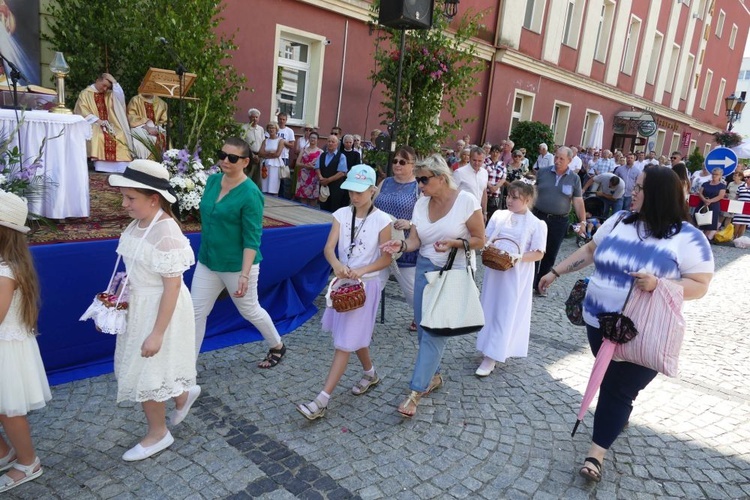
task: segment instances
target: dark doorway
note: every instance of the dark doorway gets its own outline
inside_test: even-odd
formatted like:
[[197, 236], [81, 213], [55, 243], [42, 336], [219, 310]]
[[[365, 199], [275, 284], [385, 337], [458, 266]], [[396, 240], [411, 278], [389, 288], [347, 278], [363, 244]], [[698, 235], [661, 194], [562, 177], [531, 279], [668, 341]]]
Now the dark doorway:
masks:
[[619, 149], [625, 153], [634, 150], [635, 146], [636, 135], [614, 134], [611, 145], [611, 150], [613, 153], [615, 149]]

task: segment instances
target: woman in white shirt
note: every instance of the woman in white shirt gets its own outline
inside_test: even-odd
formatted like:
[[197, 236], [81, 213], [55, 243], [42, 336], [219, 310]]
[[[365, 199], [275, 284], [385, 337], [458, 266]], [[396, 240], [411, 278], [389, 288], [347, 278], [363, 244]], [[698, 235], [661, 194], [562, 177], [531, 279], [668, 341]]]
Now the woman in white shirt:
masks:
[[[442, 386], [443, 382], [439, 369], [447, 337], [433, 335], [423, 330], [420, 325], [422, 317], [422, 295], [427, 283], [425, 273], [442, 268], [447, 262], [449, 249], [463, 247], [463, 240], [467, 240], [471, 249], [478, 249], [484, 247], [484, 219], [478, 200], [471, 194], [458, 190], [453, 180], [452, 172], [441, 155], [434, 154], [417, 163], [415, 170], [415, 176], [424, 196], [419, 199], [415, 205], [412, 218], [412, 229], [407, 240], [392, 240], [381, 246], [384, 251], [392, 253], [420, 250], [416, 266], [414, 292], [414, 305], [415, 321], [418, 326], [419, 350], [410, 386], [412, 392], [397, 409], [405, 418], [413, 416], [422, 397]], [[453, 267], [458, 269], [465, 268], [467, 264], [464, 252], [458, 251]]]

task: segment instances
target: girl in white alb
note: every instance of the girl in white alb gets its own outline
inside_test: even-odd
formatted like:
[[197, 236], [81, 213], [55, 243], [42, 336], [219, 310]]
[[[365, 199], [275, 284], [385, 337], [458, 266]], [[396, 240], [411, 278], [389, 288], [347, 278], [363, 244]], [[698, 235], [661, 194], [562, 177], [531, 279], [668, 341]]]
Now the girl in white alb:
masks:
[[361, 279], [364, 283], [366, 299], [362, 307], [341, 314], [329, 306], [325, 311], [322, 321], [323, 329], [332, 332], [335, 351], [333, 362], [322, 392], [311, 403], [297, 405], [297, 410], [310, 421], [324, 416], [330, 396], [345, 370], [351, 353], [356, 352], [364, 370], [363, 378], [352, 388], [353, 395], [362, 395], [380, 381], [371, 360], [369, 350], [382, 288], [387, 277], [391, 256], [380, 251], [379, 246], [389, 240], [391, 235], [391, 220], [389, 215], [377, 209], [373, 204], [376, 177], [373, 169], [366, 165], [355, 165], [350, 171], [341, 187], [349, 191], [351, 206], [340, 208], [333, 214], [334, 220], [324, 251], [326, 257], [338, 279]]

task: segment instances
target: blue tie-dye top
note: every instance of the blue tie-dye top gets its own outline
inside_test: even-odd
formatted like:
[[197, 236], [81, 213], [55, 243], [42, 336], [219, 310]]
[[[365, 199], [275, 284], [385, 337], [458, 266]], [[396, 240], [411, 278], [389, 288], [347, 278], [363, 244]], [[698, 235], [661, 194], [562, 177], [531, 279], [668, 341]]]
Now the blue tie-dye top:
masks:
[[587, 292], [583, 305], [583, 317], [587, 324], [598, 327], [597, 315], [604, 312], [619, 312], [622, 308], [633, 278], [627, 273], [644, 270], [661, 278], [676, 279], [686, 274], [701, 273], [713, 273], [714, 269], [713, 255], [708, 241], [702, 232], [687, 222], [683, 222], [681, 232], [665, 240], [644, 236], [643, 228], [638, 235], [637, 228], [641, 223], [630, 224], [616, 223], [626, 212], [620, 212], [607, 220], [594, 235], [593, 240], [597, 246], [594, 255], [594, 272], [589, 281]]

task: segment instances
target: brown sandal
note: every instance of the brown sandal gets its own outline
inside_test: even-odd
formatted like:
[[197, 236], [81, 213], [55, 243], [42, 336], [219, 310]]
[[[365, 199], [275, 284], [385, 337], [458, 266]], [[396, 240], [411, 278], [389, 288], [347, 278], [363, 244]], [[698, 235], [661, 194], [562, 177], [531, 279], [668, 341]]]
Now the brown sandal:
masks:
[[279, 364], [282, 359], [286, 353], [287, 348], [283, 343], [281, 348], [270, 348], [266, 356], [258, 365], [259, 368], [265, 369], [269, 369], [274, 367]]

